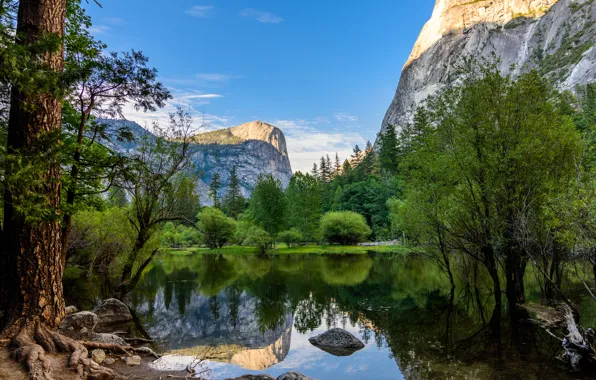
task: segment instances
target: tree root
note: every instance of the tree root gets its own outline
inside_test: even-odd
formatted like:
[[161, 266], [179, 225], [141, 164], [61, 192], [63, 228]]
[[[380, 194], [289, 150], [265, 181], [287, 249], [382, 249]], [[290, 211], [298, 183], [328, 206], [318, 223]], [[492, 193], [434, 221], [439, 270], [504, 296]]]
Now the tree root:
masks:
[[[108, 380], [121, 378], [110, 369], [101, 366], [89, 358], [87, 348], [84, 344], [53, 331], [52, 331], [37, 319], [32, 321], [20, 322], [21, 330], [11, 339], [11, 346], [15, 348], [14, 353], [15, 359], [23, 364], [29, 373], [29, 379], [34, 380], [54, 380], [51, 375], [51, 364], [49, 358], [45, 355], [61, 352], [71, 354], [66, 367], [75, 371], [79, 379]], [[120, 350], [113, 344], [108, 349]], [[121, 351], [127, 352], [123, 348]]]

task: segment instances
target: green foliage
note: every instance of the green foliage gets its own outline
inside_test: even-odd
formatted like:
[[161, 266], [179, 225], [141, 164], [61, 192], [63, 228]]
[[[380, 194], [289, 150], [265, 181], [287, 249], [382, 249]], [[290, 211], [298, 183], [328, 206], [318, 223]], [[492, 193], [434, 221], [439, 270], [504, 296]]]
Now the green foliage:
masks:
[[228, 191], [223, 198], [222, 207], [225, 213], [232, 218], [237, 219], [240, 214], [245, 211], [246, 204], [246, 200], [242, 194], [238, 177], [237, 172], [236, 166], [234, 166], [230, 172], [230, 179], [228, 189]]
[[212, 249], [221, 248], [231, 240], [234, 235], [236, 228], [236, 223], [232, 218], [226, 217], [222, 211], [213, 207], [206, 207], [198, 215], [198, 220], [197, 227], [200, 233], [201, 239], [206, 246]]
[[200, 241], [201, 241], [199, 233], [196, 228], [187, 226], [183, 224], [175, 224], [172, 222], [168, 222], [163, 227], [161, 233], [161, 241], [163, 247], [178, 248], [193, 247], [199, 245]]
[[286, 226], [287, 210], [287, 200], [279, 180], [275, 179], [272, 175], [260, 175], [254, 189], [250, 203], [250, 207], [255, 222], [264, 228], [269, 235], [274, 236]]
[[304, 237], [300, 231], [294, 228], [287, 231], [280, 232], [277, 236], [277, 240], [284, 243], [289, 247], [300, 245], [304, 242]]
[[379, 164], [382, 171], [394, 175], [398, 173], [399, 165], [399, 142], [395, 126], [389, 124], [385, 132], [379, 135]]
[[369, 237], [372, 231], [371, 230], [363, 216], [357, 213], [349, 211], [343, 211], [339, 212], [329, 212], [322, 216], [320, 225], [322, 238], [331, 243], [338, 243], [342, 245], [353, 245], [362, 241]]
[[250, 230], [246, 240], [245, 244], [249, 245], [253, 245], [257, 247], [262, 254], [265, 254], [270, 249], [273, 242], [271, 235], [261, 228], [257, 227], [250, 228]]
[[209, 185], [209, 197], [211, 198], [214, 207], [219, 208], [221, 207], [220, 200], [218, 193], [219, 189], [221, 188], [221, 184], [220, 177], [219, 173], [215, 173], [212, 177], [212, 178]]
[[321, 207], [323, 186], [317, 179], [308, 174], [304, 175], [298, 171], [292, 178], [286, 190], [286, 194], [288, 207], [288, 223], [299, 231], [307, 241], [318, 241], [318, 236], [319, 221], [322, 214]]

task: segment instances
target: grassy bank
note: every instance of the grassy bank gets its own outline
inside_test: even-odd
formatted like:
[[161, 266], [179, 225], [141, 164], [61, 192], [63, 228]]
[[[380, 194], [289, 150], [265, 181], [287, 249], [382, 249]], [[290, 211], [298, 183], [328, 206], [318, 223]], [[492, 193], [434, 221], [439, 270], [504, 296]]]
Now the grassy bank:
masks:
[[[410, 248], [402, 246], [374, 246], [376, 247], [361, 246], [311, 245], [295, 247], [289, 247], [284, 244], [279, 244], [267, 253], [270, 255], [321, 255], [354, 254], [383, 253], [410, 253]], [[196, 254], [236, 254], [243, 255], [260, 254], [257, 248], [249, 246], [228, 246], [223, 248], [211, 250], [206, 248], [200, 247], [176, 249], [162, 249], [164, 253], [181, 256]]]

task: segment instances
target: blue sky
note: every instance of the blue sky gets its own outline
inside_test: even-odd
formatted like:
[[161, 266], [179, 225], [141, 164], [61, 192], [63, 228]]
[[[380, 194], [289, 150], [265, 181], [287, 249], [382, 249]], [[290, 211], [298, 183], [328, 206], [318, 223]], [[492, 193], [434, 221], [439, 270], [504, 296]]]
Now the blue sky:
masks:
[[339, 153], [342, 159], [346, 158], [355, 144], [363, 145], [368, 140], [374, 140], [397, 86], [401, 70], [423, 25], [431, 16], [434, 0], [407, 1], [403, 0], [232, 0], [192, 1], [103, 0], [101, 9], [91, 2], [87, 7], [94, 24], [92, 32], [109, 46], [111, 51], [141, 50], [149, 57], [151, 65], [159, 70], [160, 79], [173, 91], [174, 99], [166, 108], [154, 114], [146, 115], [127, 108], [126, 117], [143, 125], [155, 119], [162, 120], [178, 104], [193, 112], [197, 124], [205, 123], [205, 130], [232, 126], [254, 120], [266, 121], [282, 129], [288, 141], [289, 154], [294, 170], [308, 170], [321, 155]]

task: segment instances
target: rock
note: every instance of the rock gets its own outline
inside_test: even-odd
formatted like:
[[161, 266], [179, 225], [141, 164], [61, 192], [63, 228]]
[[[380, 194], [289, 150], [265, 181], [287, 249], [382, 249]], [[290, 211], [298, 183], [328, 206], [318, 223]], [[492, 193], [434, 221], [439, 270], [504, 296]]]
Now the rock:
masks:
[[335, 356], [348, 356], [365, 347], [364, 343], [347, 331], [339, 328], [334, 328], [324, 333], [314, 337], [309, 338], [309, 342], [315, 346]]
[[300, 373], [294, 372], [288, 372], [281, 375], [276, 379], [279, 380], [313, 380], [313, 379], [304, 375]]
[[[593, 42], [596, 38], [595, 34], [596, 8], [587, 1], [553, 0], [513, 0], [483, 1], [437, 0], [432, 16], [423, 29], [402, 72], [396, 93], [383, 121], [381, 131], [385, 132], [388, 125], [393, 125], [400, 129], [412, 122], [415, 111], [427, 97], [460, 81], [460, 75], [453, 74], [466, 58], [473, 57], [479, 59], [490, 58], [493, 53], [500, 60], [499, 67], [501, 71], [514, 77], [534, 69], [554, 82], [555, 86], [562, 90], [575, 90], [578, 85], [596, 81], [596, 49]], [[577, 53], [577, 59], [572, 61], [559, 58]], [[582, 46], [593, 46], [584, 52]], [[573, 40], [573, 49], [567, 45]]]
[[133, 355], [133, 356], [126, 357], [124, 360], [127, 365], [132, 366], [137, 366], [141, 364], [141, 357], [137, 355]]
[[118, 336], [113, 334], [103, 333], [94, 333], [89, 336], [89, 340], [94, 342], [110, 344], [116, 344], [125, 346], [129, 346], [128, 345], [125, 340]]
[[276, 379], [268, 375], [244, 375], [236, 378], [231, 378], [225, 380], [274, 380]]
[[95, 349], [91, 351], [91, 359], [98, 364], [99, 364], [103, 363], [106, 359], [106, 354], [104, 350], [100, 349]]
[[78, 309], [74, 306], [69, 306], [65, 308], [66, 315], [70, 315], [78, 312]]
[[110, 365], [115, 363], [115, 359], [111, 358], [106, 358], [104, 362], [102, 363], [105, 365]]
[[58, 329], [59, 332], [73, 339], [77, 339], [78, 340], [86, 338], [89, 331], [92, 331], [95, 326], [98, 322], [98, 318], [96, 314], [87, 311], [83, 311], [69, 315], [63, 319]]
[[125, 304], [115, 298], [105, 300], [99, 305], [93, 309], [93, 313], [97, 315], [99, 319], [99, 323], [109, 324], [125, 322], [131, 321], [133, 319], [129, 309]]

